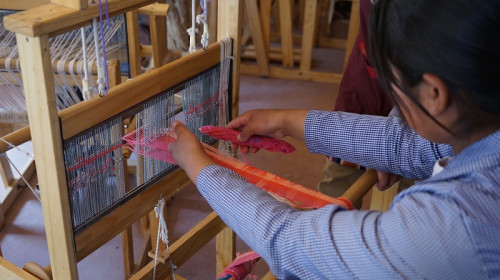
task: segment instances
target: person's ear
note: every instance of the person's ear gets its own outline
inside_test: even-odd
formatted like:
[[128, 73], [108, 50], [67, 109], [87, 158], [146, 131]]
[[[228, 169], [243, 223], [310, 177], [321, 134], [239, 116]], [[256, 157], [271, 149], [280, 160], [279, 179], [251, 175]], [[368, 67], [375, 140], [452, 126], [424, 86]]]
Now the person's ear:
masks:
[[422, 78], [422, 82], [420, 88], [420, 102], [432, 116], [436, 117], [445, 112], [449, 107], [451, 102], [449, 89], [441, 78], [433, 74], [425, 73]]

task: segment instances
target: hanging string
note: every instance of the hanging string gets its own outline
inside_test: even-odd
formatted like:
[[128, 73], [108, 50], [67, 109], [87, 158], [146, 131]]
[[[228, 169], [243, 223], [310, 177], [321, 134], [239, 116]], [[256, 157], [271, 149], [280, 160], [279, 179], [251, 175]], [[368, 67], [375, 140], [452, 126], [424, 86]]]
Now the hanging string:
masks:
[[90, 93], [89, 82], [89, 73], [87, 57], [88, 57], [87, 53], [87, 49], [85, 31], [84, 27], [80, 28], [81, 32], [82, 48], [83, 53], [84, 73], [84, 79], [82, 79], [82, 83], [83, 93], [84, 100], [89, 100], [91, 95]]
[[203, 23], [203, 33], [201, 37], [201, 43], [204, 50], [208, 47], [209, 41], [208, 21], [207, 14], [207, 0], [200, 0], [200, 5], [203, 9], [203, 13], [199, 15], [196, 16], [196, 22], [199, 24]]
[[34, 156], [30, 153], [21, 149], [17, 146], [16, 146], [13, 144], [9, 142], [2, 137], [0, 137], [0, 141], [4, 142], [6, 144], [10, 147], [17, 150], [18, 151], [24, 154], [29, 157], [29, 158], [34, 159]]
[[7, 155], [5, 152], [4, 154], [3, 154], [8, 161], [11, 166], [13, 166], [16, 171], [22, 180], [23, 180], [30, 190], [39, 201], [41, 202], [41, 200], [39, 196], [38, 195], [35, 190], [24, 177], [23, 175], [14, 164]]
[[192, 0], [192, 14], [191, 12], [192, 18], [192, 23], [191, 28], [187, 29], [187, 33], [189, 34], [190, 38], [190, 42], [189, 53], [192, 53], [196, 51], [196, 44], [195, 35], [198, 31], [195, 26], [195, 14], [196, 0]]
[[169, 260], [172, 272], [172, 276], [174, 280], [176, 280], [175, 274], [174, 272], [177, 267], [173, 264], [170, 252], [169, 250], [168, 231], [163, 213], [164, 213], [165, 200], [162, 196], [158, 202], [154, 209], [156, 216], [158, 219], [158, 230], [156, 244], [154, 264], [153, 279], [154, 280], [156, 276], [156, 267], [158, 255], [159, 245], [160, 238], [165, 244], [167, 249], [167, 253], [169, 254]]
[[[105, 40], [103, 22], [103, 17], [102, 0], [99, 0], [98, 7], [99, 5], [100, 23], [99, 21], [102, 45], [103, 63], [100, 70], [104, 72], [106, 87], [104, 87], [104, 84], [99, 84], [99, 92], [100, 96], [106, 95], [109, 89], [109, 76], [108, 71], [106, 65], [107, 61], [105, 45]], [[105, 10], [106, 20], [108, 28], [109, 28], [109, 23], [108, 4], [108, 0], [105, 0]]]

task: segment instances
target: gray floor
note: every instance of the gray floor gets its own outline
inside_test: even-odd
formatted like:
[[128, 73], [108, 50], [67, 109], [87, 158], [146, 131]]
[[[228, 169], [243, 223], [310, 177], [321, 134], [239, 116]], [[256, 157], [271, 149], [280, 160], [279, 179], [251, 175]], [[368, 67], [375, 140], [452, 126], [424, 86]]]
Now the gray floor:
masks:
[[[257, 108], [299, 108], [329, 110], [333, 108], [338, 85], [242, 76], [240, 90], [240, 113]], [[43, 266], [49, 265], [49, 261], [44, 229], [42, 212], [40, 204], [29, 191], [24, 191], [6, 217], [6, 224], [0, 232], [0, 242], [4, 257], [8, 260], [21, 267], [28, 261], [33, 261]], [[264, 152], [263, 151], [247, 157], [253, 165], [313, 189], [322, 177], [322, 170], [324, 163], [324, 156], [310, 154], [303, 143], [292, 139], [286, 139], [298, 149], [295, 153], [288, 155]], [[171, 243], [206, 216], [211, 210], [207, 203], [203, 200], [194, 186], [190, 186], [168, 203], [168, 225]], [[121, 237], [117, 236], [78, 264], [80, 279], [124, 279], [121, 246]], [[189, 279], [215, 279], [215, 242], [212, 241], [198, 254], [178, 270], [178, 274]], [[330, 59], [336, 60], [337, 69], [343, 59], [343, 52], [339, 51], [328, 50]], [[266, 269], [265, 263], [261, 262], [256, 270], [258, 275], [262, 276]], [[137, 241], [135, 247], [138, 253], [140, 237], [137, 224], [134, 228]], [[249, 249], [239, 240], [238, 245], [238, 252], [244, 252]]]

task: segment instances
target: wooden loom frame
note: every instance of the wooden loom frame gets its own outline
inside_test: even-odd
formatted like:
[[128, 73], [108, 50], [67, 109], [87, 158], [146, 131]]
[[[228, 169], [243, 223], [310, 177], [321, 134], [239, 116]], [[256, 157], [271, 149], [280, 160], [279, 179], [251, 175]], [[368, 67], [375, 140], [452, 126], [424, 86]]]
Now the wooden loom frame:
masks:
[[[167, 197], [173, 195], [178, 187], [186, 184], [188, 180], [184, 172], [180, 170], [174, 172], [164, 189], [151, 187], [126, 203], [131, 211], [121, 206], [113, 212], [116, 216], [103, 218], [114, 225], [112, 230], [103, 230], [102, 221], [98, 222], [74, 238], [73, 237], [65, 175], [57, 170], [63, 170], [61, 134], [65, 137], [77, 131], [66, 125], [77, 121], [79, 128], [83, 129], [103, 120], [101, 101], [121, 94], [111, 111], [115, 112], [132, 102], [138, 102], [138, 98], [128, 98], [122, 95], [131, 95], [150, 90], [156, 93], [161, 89], [157, 86], [166, 79], [160, 75], [166, 73], [160, 69], [151, 72], [112, 89], [106, 97], [93, 99], [85, 104], [75, 106], [61, 113], [60, 119], [55, 108], [53, 81], [51, 76], [50, 55], [48, 51], [48, 37], [91, 23], [90, 20], [98, 15], [97, 6], [87, 6], [87, 0], [54, 0], [53, 3], [9, 16], [5, 21], [6, 28], [16, 33], [23, 71], [23, 79], [30, 82], [25, 85], [31, 134], [33, 141], [41, 190], [42, 202], [52, 273], [55, 279], [78, 279], [76, 261], [80, 260], [133, 222], [133, 217], [143, 215], [152, 209], [161, 192]], [[201, 222], [206, 225], [192, 232], [190, 236], [202, 238], [197, 241], [192, 239], [183, 240], [177, 247], [173, 244], [171, 250], [172, 256], [177, 255], [176, 263], [181, 264], [181, 260], [194, 253], [192, 249], [207, 242], [208, 236], [213, 236], [226, 227], [214, 213]], [[241, 1], [221, 0], [218, 4], [219, 18], [218, 27], [218, 36], [230, 36], [238, 43], [238, 31], [240, 13]], [[190, 71], [199, 69], [208, 63], [218, 63], [220, 59], [220, 46], [213, 46], [207, 50], [190, 57], [197, 60], [195, 69], [181, 61], [172, 63], [185, 71], [175, 71], [171, 76], [171, 83], [179, 82], [186, 78], [179, 74], [189, 75]], [[153, 2], [152, 0], [112, 0], [107, 3], [110, 16], [123, 13]], [[233, 74], [233, 114], [237, 115], [237, 97], [239, 80], [235, 70]], [[151, 263], [133, 277], [141, 279], [152, 274]], [[234, 248], [228, 248], [232, 256], [225, 256], [225, 252], [220, 252], [223, 260], [228, 264], [234, 255]], [[159, 265], [158, 270], [159, 275], [167, 276], [167, 265]], [[240, 51], [236, 42], [233, 47], [235, 55]], [[236, 57], [233, 69], [237, 70], [239, 61]], [[8, 270], [13, 277], [25, 277]], [[77, 112], [86, 111], [91, 106], [90, 113], [73, 114]], [[149, 82], [147, 87], [143, 86], [145, 81]], [[88, 115], [82, 119], [82, 114]], [[229, 235], [224, 230], [223, 235]], [[159, 184], [168, 180], [163, 179]], [[11, 266], [5, 265], [2, 269]], [[187, 245], [189, 249], [183, 250]]]

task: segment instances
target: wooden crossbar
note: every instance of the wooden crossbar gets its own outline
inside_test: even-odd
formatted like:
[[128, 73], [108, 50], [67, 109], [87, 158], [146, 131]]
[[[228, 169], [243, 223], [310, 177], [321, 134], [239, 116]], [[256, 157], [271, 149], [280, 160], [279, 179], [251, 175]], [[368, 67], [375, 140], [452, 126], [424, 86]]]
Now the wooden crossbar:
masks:
[[[170, 275], [171, 275], [171, 270], [169, 261], [170, 257], [176, 266], [180, 266], [183, 264], [206, 244], [215, 237], [218, 233], [222, 231], [226, 226], [214, 211], [204, 219], [180, 238], [170, 246], [170, 256], [164, 264], [160, 263], [157, 263], [156, 274], [159, 279], [164, 279]], [[150, 279], [153, 277], [154, 261], [151, 261], [131, 278], [131, 280], [142, 279]]]
[[[83, 10], [78, 10], [55, 4], [48, 4], [11, 15], [4, 18], [4, 25], [6, 29], [16, 33], [31, 37], [38, 37], [46, 34], [50, 37], [91, 24], [93, 18], [99, 17], [99, 9], [98, 5], [93, 5]], [[110, 18], [158, 1], [152, 0], [108, 0], [108, 11]]]
[[110, 118], [135, 105], [140, 103], [164, 90], [174, 86], [179, 83], [188, 79], [194, 74], [199, 73], [210, 68], [220, 62], [220, 44], [214, 43], [205, 50], [200, 50], [192, 54], [144, 74], [110, 89], [107, 95], [103, 97], [97, 97], [87, 102], [82, 102], [60, 112], [59, 114], [62, 126], [62, 133], [63, 139], [67, 139]]

